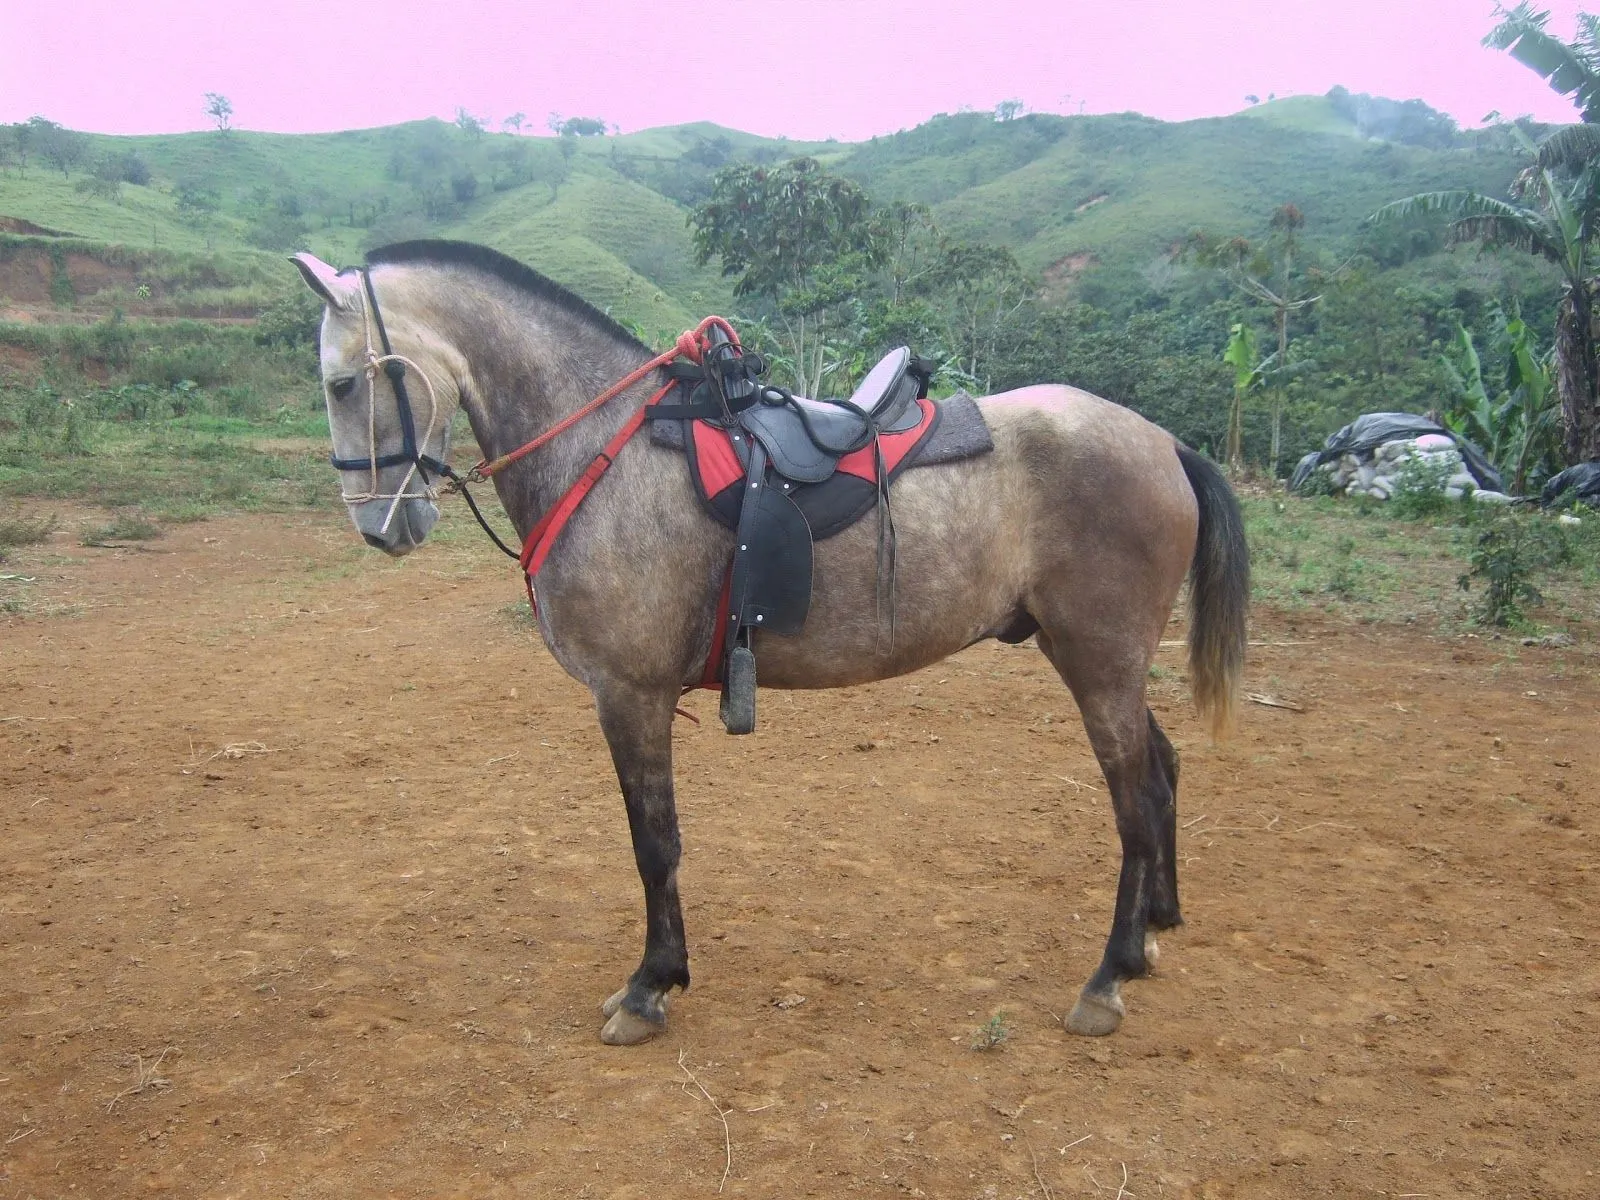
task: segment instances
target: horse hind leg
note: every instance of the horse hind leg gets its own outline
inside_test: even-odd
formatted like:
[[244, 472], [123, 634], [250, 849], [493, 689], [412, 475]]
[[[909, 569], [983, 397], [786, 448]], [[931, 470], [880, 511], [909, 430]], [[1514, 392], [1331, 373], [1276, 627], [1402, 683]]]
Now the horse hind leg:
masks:
[[[1154, 930], [1170, 929], [1184, 924], [1178, 898], [1177, 859], [1177, 794], [1179, 774], [1179, 756], [1152, 712], [1147, 711], [1150, 765], [1146, 776], [1152, 783], [1140, 791], [1149, 808], [1149, 818], [1155, 833], [1156, 869], [1152, 879], [1152, 893], [1149, 923]], [[1157, 775], [1165, 780], [1165, 787], [1158, 786]], [[1147, 940], [1147, 947], [1154, 944], [1152, 937]]]
[[1176, 776], [1176, 756], [1144, 705], [1144, 667], [1132, 656], [1085, 647], [1075, 649], [1041, 631], [1038, 643], [1073, 693], [1110, 793], [1123, 854], [1112, 925], [1100, 964], [1085, 985], [1065, 1024], [1069, 1032], [1090, 1036], [1108, 1035], [1119, 1027], [1126, 1010], [1120, 992], [1122, 981], [1148, 974], [1154, 949], [1151, 926], [1165, 927], [1178, 921], [1175, 871], [1163, 887], [1157, 880], [1175, 866], [1166, 829], [1175, 829], [1176, 817], [1172, 783]]

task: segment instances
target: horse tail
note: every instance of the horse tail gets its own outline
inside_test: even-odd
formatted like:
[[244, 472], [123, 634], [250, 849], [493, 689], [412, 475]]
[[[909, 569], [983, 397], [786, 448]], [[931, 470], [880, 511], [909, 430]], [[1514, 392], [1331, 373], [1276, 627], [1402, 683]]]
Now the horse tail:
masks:
[[1176, 450], [1199, 506], [1198, 536], [1190, 573], [1188, 649], [1192, 690], [1199, 713], [1209, 724], [1214, 737], [1224, 737], [1235, 722], [1246, 645], [1250, 584], [1249, 550], [1238, 501], [1218, 466], [1202, 455], [1180, 444]]

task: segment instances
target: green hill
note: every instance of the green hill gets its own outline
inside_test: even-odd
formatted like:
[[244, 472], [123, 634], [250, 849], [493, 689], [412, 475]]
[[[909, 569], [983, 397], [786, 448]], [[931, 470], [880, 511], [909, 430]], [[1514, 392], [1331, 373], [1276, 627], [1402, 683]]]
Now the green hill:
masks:
[[[116, 266], [105, 273], [80, 272], [48, 297], [58, 309], [69, 298], [82, 309], [202, 315], [259, 309], [294, 281], [281, 256], [299, 245], [335, 262], [355, 262], [367, 246], [404, 237], [439, 235], [479, 240], [516, 255], [649, 333], [681, 327], [706, 310], [731, 305], [730, 289], [714, 267], [695, 267], [684, 219], [719, 165], [734, 159], [774, 161], [809, 152], [862, 183], [876, 199], [927, 202], [944, 229], [961, 237], [1003, 243], [1060, 298], [1075, 295], [1115, 308], [1136, 304], [1171, 247], [1196, 229], [1225, 234], [1258, 232], [1275, 206], [1292, 201], [1304, 211], [1311, 243], [1341, 254], [1360, 245], [1362, 218], [1389, 199], [1418, 190], [1462, 186], [1500, 192], [1515, 172], [1505, 140], [1423, 124], [1440, 148], [1373, 139], [1357, 129], [1417, 116], [1411, 107], [1337, 91], [1328, 97], [1293, 97], [1258, 105], [1230, 117], [1173, 124], [1133, 115], [1062, 117], [1038, 114], [1001, 122], [986, 114], [940, 116], [912, 130], [858, 144], [787, 142], [699, 123], [612, 137], [536, 138], [467, 131], [437, 120], [318, 136], [236, 132], [126, 138], [80, 135], [78, 160], [64, 174], [34, 152], [24, 168], [17, 155], [0, 156], [0, 230], [34, 225], [75, 235], [74, 254]], [[17, 295], [21, 259], [35, 275], [72, 270], [47, 238], [12, 234], [0, 246], [14, 269], [0, 273], [0, 303], [38, 308], [38, 287]], [[143, 183], [96, 179], [120, 172]]]

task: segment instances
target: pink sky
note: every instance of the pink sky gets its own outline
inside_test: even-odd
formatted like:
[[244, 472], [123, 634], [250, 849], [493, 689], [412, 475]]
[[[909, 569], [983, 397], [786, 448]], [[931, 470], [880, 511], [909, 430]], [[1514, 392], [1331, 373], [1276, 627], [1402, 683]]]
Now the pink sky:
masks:
[[[1399, 99], [1419, 97], [1472, 126], [1491, 110], [1555, 121], [1573, 119], [1573, 110], [1524, 67], [1478, 44], [1493, 22], [1493, 0], [1002, 0], [941, 4], [934, 0], [737, 0], [688, 4], [675, 0], [460, 1], [449, 4], [416, 0], [0, 0], [0, 123], [42, 114], [71, 127], [119, 134], [204, 129], [203, 92], [229, 96], [238, 128], [292, 132], [368, 127], [430, 116], [453, 117], [458, 105], [493, 122], [521, 110], [540, 131], [549, 112], [602, 117], [625, 131], [702, 119], [766, 135], [854, 140], [913, 126], [933, 115], [1018, 97], [1030, 110], [1097, 113], [1131, 110], [1173, 120], [1235, 112], [1247, 95], [1322, 93], [1334, 84]], [[1580, 0], [1548, 0], [1555, 33], [1569, 37]]]

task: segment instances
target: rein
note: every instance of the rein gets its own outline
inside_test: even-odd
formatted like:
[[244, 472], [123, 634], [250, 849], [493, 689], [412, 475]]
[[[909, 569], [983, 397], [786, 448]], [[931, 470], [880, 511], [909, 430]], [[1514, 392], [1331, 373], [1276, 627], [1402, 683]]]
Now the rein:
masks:
[[[647, 376], [681, 357], [699, 364], [710, 343], [710, 330], [719, 329], [735, 347], [740, 343], [736, 331], [723, 317], [707, 316], [695, 329], [682, 332], [671, 349], [658, 354], [529, 442], [492, 460], [480, 460], [463, 476], [442, 460], [424, 452], [438, 416], [437, 396], [429, 375], [411, 359], [393, 352], [369, 272], [363, 268], [363, 325], [368, 393], [369, 457], [349, 460], [331, 454], [330, 463], [336, 470], [370, 472], [368, 491], [341, 494], [347, 506], [385, 498], [391, 502], [382, 527], [386, 532], [402, 499], [417, 495], [406, 490], [414, 476], [420, 476], [424, 486], [423, 497], [436, 502], [442, 494], [459, 492], [488, 538], [507, 556], [520, 561], [527, 579], [530, 601], [534, 605], [532, 581], [559, 533], [623, 446], [644, 423], [647, 408], [659, 402], [676, 383], [672, 381], [653, 395], [630, 419], [561, 498], [531, 530], [520, 554], [505, 543], [489, 524], [468, 489], [470, 483], [483, 483], [562, 433]], [[375, 381], [380, 367], [389, 380], [395, 396], [402, 436], [402, 450], [381, 456], [377, 454]], [[420, 443], [405, 381], [408, 366], [423, 380], [430, 404], [429, 420]], [[379, 469], [406, 464], [410, 467], [395, 493], [379, 492]], [[434, 488], [430, 473], [449, 481], [445, 489]], [[382, 354], [372, 344], [375, 325]]]

